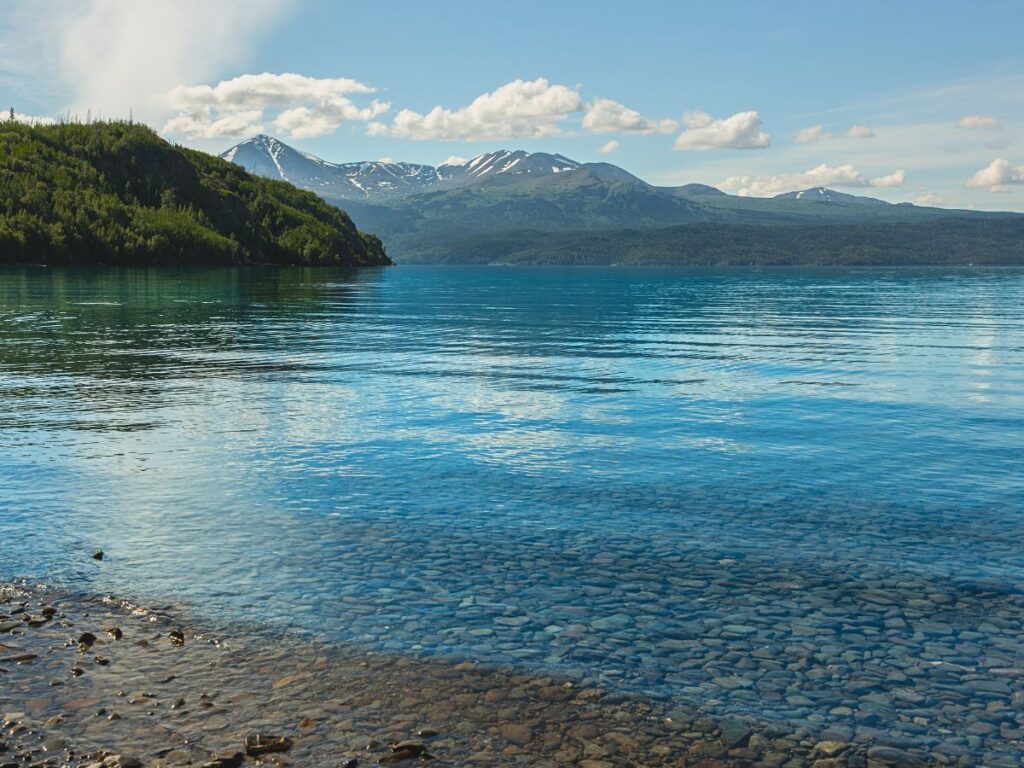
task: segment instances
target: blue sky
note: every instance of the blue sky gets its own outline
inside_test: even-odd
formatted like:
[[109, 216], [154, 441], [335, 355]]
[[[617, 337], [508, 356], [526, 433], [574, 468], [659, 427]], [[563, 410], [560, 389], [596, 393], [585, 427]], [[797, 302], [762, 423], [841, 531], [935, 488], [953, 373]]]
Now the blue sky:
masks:
[[434, 164], [502, 147], [559, 152], [579, 160], [608, 160], [658, 184], [710, 183], [737, 194], [766, 195], [820, 184], [888, 199], [961, 207], [1024, 210], [1024, 51], [1024, 4], [1018, 1], [956, 2], [595, 2], [450, 0], [359, 3], [318, 0], [141, 0], [129, 4], [118, 0], [0, 0], [0, 104], [31, 120], [67, 113], [125, 116], [129, 109], [173, 140], [211, 151], [223, 150], [255, 130], [273, 134], [299, 148], [335, 161], [389, 158]]

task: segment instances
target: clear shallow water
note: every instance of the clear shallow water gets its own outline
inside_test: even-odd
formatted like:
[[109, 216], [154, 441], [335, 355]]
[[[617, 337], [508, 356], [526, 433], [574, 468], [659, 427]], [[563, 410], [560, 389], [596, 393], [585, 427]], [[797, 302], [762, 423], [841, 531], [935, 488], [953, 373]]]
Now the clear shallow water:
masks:
[[[58, 578], [92, 589], [188, 603], [199, 614], [271, 627], [290, 627], [373, 648], [494, 661], [601, 678], [610, 685], [730, 711], [843, 725], [830, 711], [860, 697], [894, 717], [910, 706], [899, 691], [932, 691], [935, 664], [959, 665], [957, 712], [939, 708], [925, 720], [974, 716], [990, 707], [969, 685], [992, 670], [1024, 667], [1020, 635], [1024, 562], [1024, 270], [693, 271], [402, 267], [368, 271], [129, 272], [0, 271], [0, 575]], [[1001, 674], [1008, 709], [1024, 678]], [[107, 551], [102, 565], [85, 556], [95, 546]]]

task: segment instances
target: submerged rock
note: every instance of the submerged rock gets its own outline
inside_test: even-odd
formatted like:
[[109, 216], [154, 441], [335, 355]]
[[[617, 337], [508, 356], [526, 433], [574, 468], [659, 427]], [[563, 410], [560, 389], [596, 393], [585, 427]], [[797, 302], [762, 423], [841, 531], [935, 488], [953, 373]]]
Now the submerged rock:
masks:
[[287, 751], [292, 747], [293, 743], [290, 738], [283, 736], [269, 736], [261, 734], [253, 734], [245, 737], [245, 752], [250, 756], [254, 757], [272, 753], [278, 753]]

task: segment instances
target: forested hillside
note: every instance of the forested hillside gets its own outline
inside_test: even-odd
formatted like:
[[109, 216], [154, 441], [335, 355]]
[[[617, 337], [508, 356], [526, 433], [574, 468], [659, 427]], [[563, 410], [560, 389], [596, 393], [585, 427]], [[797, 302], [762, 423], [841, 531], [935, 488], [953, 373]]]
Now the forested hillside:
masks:
[[30, 126], [4, 120], [0, 125], [0, 263], [35, 263], [89, 265], [165, 264], [192, 265], [294, 264], [313, 265], [379, 265], [391, 263], [377, 237], [359, 232], [346, 213], [287, 183], [253, 176], [234, 164], [200, 152], [171, 145], [147, 127], [124, 122]]

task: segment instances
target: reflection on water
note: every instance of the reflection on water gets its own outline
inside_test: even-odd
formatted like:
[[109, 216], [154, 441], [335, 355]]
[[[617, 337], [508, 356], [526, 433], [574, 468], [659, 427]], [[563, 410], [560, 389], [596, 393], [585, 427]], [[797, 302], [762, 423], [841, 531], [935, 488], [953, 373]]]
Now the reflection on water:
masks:
[[[1024, 676], [990, 670], [1024, 668], [1022, 641], [1024, 374], [1024, 271], [697, 271], [405, 268], [359, 271], [78, 272], [17, 270], [0, 271], [0, 577], [31, 575], [84, 580], [89, 588], [185, 601], [201, 613], [273, 627], [295, 627], [374, 648], [496, 661], [601, 677], [611, 684], [660, 696], [847, 728], [866, 727], [865, 710], [906, 723], [911, 736], [985, 723], [962, 747], [978, 753], [1008, 725]], [[93, 545], [109, 553], [101, 567], [80, 556]], [[1000, 683], [982, 697], [974, 683], [991, 675]]]

